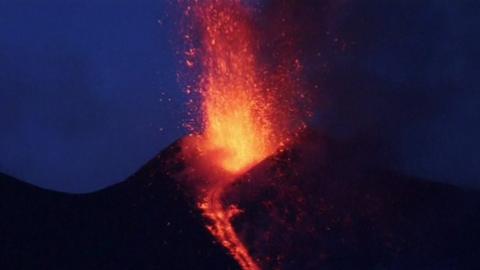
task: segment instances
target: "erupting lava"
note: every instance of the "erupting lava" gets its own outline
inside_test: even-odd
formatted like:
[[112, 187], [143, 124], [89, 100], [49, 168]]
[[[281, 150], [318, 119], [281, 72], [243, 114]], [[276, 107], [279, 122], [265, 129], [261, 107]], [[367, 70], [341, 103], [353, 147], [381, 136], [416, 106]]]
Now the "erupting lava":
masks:
[[200, 84], [201, 95], [203, 100], [202, 107], [204, 127], [203, 140], [199, 145], [205, 152], [215, 153], [212, 157], [221, 168], [231, 173], [239, 173], [273, 153], [278, 148], [280, 137], [272, 131], [274, 127], [271, 119], [274, 113], [271, 106], [273, 94], [264, 90], [258, 73], [259, 69], [255, 55], [255, 45], [253, 39], [247, 11], [238, 1], [205, 1], [207, 4], [198, 4], [194, 10], [203, 29], [201, 58], [204, 71]]
[[[197, 171], [202, 170], [206, 182], [199, 191], [198, 205], [210, 223], [208, 229], [233, 256], [244, 270], [255, 270], [260, 269], [257, 262], [251, 255], [234, 230], [231, 219], [242, 211], [233, 205], [225, 206], [222, 200], [224, 191], [239, 175], [277, 151], [288, 142], [288, 137], [294, 128], [287, 119], [294, 119], [286, 90], [279, 92], [281, 88], [289, 89], [287, 76], [280, 77], [278, 73], [285, 72], [288, 68], [273, 72], [266, 68], [259, 59], [260, 51], [260, 43], [254, 30], [252, 12], [239, 0], [204, 0], [195, 2], [186, 8], [186, 16], [192, 16], [199, 33], [198, 40], [189, 35], [185, 35], [189, 42], [194, 43], [199, 42], [198, 47], [189, 49], [186, 53], [188, 67], [195, 67], [198, 59], [200, 74], [196, 89], [201, 101], [200, 109], [201, 115], [201, 131], [194, 130], [194, 135], [185, 141], [185, 149], [194, 149], [194, 154], [189, 154], [197, 165]], [[297, 59], [292, 65], [298, 64]]]

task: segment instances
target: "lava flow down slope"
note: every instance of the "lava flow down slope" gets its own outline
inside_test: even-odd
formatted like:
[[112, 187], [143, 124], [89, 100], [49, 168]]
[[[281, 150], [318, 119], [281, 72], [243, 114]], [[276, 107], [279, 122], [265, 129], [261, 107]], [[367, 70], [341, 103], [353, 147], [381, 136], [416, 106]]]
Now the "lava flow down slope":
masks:
[[302, 103], [305, 96], [297, 85], [296, 76], [300, 69], [299, 61], [288, 54], [277, 54], [277, 63], [268, 65], [266, 61], [261, 61], [262, 45], [257, 37], [251, 10], [240, 1], [194, 1], [192, 5], [187, 5], [185, 13], [194, 23], [186, 37], [188, 44], [192, 39], [199, 40], [198, 44], [190, 43], [191, 47], [185, 52], [187, 66], [193, 68], [197, 66], [200, 74], [197, 83], [189, 88], [194, 90], [200, 100], [198, 124], [192, 121], [192, 136], [183, 142], [186, 160], [193, 170], [190, 184], [196, 188], [197, 204], [210, 224], [206, 227], [234, 257], [244, 270], [259, 270], [260, 268], [236, 233], [231, 220], [242, 211], [234, 205], [225, 206], [222, 202], [223, 193], [243, 173], [266, 158], [287, 146], [295, 134], [305, 127], [300, 114], [305, 108]]
[[[68, 194], [44, 190], [0, 174], [0, 263], [1, 269], [230, 269], [252, 268], [263, 269], [412, 269], [416, 270], [461, 269], [478, 269], [480, 252], [478, 245], [480, 238], [480, 192], [405, 176], [394, 172], [373, 170], [364, 165], [369, 153], [358, 151], [356, 143], [341, 143], [307, 130], [297, 140], [294, 145], [268, 158], [233, 180], [211, 199], [217, 213], [208, 212], [199, 205], [198, 185], [192, 190], [192, 182], [208, 184], [207, 178], [201, 179], [189, 164], [184, 147], [186, 138], [174, 143], [122, 183], [91, 194]], [[205, 227], [205, 222], [215, 236], [216, 241]], [[226, 238], [220, 243], [219, 236]]]
[[407, 270], [480, 269], [480, 192], [413, 177], [375, 166], [376, 143], [366, 144], [360, 141], [335, 139], [319, 128], [309, 127], [312, 113], [309, 97], [302, 82], [303, 67], [295, 48], [295, 28], [288, 24], [289, 16], [280, 9], [269, 16], [279, 19], [267, 23], [254, 17], [258, 11], [239, 0], [180, 0], [185, 18], [185, 65], [192, 80], [187, 83], [186, 90], [191, 97], [190, 116], [186, 124], [190, 133], [172, 144], [123, 182], [91, 194], [68, 194], [40, 189], [0, 173], [0, 269], [69, 269], [286, 270], [369, 270], [376, 269]]
[[[180, 179], [187, 189], [191, 190], [192, 197], [205, 218], [208, 230], [233, 257], [243, 270], [276, 269], [371, 269], [376, 267], [434, 269], [447, 263], [440, 258], [448, 254], [456, 254], [467, 238], [464, 229], [456, 226], [457, 220], [468, 220], [467, 224], [478, 224], [479, 210], [477, 202], [467, 212], [457, 212], [442, 204], [442, 211], [428, 213], [437, 223], [430, 223], [430, 219], [418, 220], [406, 213], [395, 207], [402, 205], [402, 200], [423, 209], [416, 197], [426, 196], [426, 205], [441, 198], [443, 189], [438, 188], [439, 194], [421, 194], [425, 186], [419, 185], [420, 192], [401, 186], [397, 189], [405, 195], [392, 194], [386, 185], [396, 186], [398, 176], [369, 174], [347, 162], [341, 167], [330, 168], [319, 159], [324, 149], [316, 148], [320, 143], [313, 143], [314, 152], [304, 151], [305, 137], [310, 137], [306, 124], [309, 112], [307, 95], [301, 90], [301, 64], [293, 52], [295, 43], [287, 28], [281, 30], [273, 45], [265, 46], [259, 36], [265, 33], [255, 28], [254, 10], [241, 1], [212, 0], [208, 1], [194, 1], [185, 7], [185, 16], [192, 21], [184, 38], [190, 46], [185, 53], [187, 67], [198, 72], [197, 81], [187, 87], [187, 92], [195, 96], [192, 100], [197, 118], [188, 123], [193, 133], [182, 142], [183, 159], [188, 169]], [[455, 239], [445, 246], [435, 242], [446, 234]], [[469, 237], [478, 238], [471, 225], [466, 225], [471, 233]], [[342, 260], [344, 254], [342, 248], [348, 249], [349, 259]], [[464, 258], [455, 257], [448, 260], [464, 263]], [[455, 216], [454, 221], [445, 221], [450, 216]], [[363, 185], [376, 187], [363, 190]], [[432, 263], [431, 258], [437, 258], [437, 263]], [[432, 243], [425, 239], [435, 239]]]

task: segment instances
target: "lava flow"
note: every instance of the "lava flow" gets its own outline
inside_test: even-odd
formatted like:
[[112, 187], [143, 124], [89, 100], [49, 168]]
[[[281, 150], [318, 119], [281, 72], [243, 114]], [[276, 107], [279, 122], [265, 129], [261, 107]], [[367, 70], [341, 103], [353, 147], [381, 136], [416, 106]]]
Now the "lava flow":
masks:
[[[185, 36], [191, 43], [200, 42], [186, 52], [187, 58], [186, 63], [188, 67], [199, 67], [200, 75], [195, 87], [196, 92], [201, 100], [200, 111], [200, 130], [193, 130], [193, 135], [184, 142], [184, 149], [191, 149], [190, 160], [197, 172], [203, 171], [201, 178], [206, 178], [198, 193], [198, 206], [209, 221], [208, 229], [233, 256], [244, 270], [255, 270], [260, 269], [258, 262], [251, 255], [235, 231], [231, 220], [242, 211], [233, 205], [225, 206], [222, 199], [225, 189], [234, 182], [237, 177], [287, 144], [289, 140], [289, 135], [294, 128], [290, 123], [294, 116], [289, 107], [288, 76], [279, 76], [286, 68], [271, 72], [259, 59], [261, 45], [254, 27], [252, 11], [239, 0], [207, 0], [194, 2], [188, 6], [185, 13], [193, 18], [199, 36], [197, 40], [190, 35]], [[299, 64], [297, 59], [292, 65]]]

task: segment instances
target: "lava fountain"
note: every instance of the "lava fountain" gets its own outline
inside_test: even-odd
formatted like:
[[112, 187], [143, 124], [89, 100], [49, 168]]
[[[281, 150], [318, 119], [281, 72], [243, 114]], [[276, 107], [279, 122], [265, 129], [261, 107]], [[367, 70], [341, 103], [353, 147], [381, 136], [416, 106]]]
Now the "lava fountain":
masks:
[[189, 34], [185, 35], [187, 42], [198, 43], [186, 51], [186, 65], [191, 68], [198, 67], [200, 71], [194, 87], [192, 87], [200, 100], [199, 111], [200, 124], [192, 130], [192, 135], [183, 142], [188, 162], [194, 167], [197, 178], [202, 178], [204, 182], [198, 185], [198, 205], [209, 222], [208, 229], [233, 256], [244, 270], [253, 270], [260, 269], [258, 261], [253, 258], [235, 231], [231, 220], [242, 211], [233, 205], [224, 205], [222, 198], [225, 189], [250, 168], [280, 150], [288, 144], [293, 133], [304, 125], [296, 116], [293, 104], [299, 96], [292, 77], [299, 68], [299, 61], [295, 59], [277, 62], [277, 67], [273, 68], [262, 61], [262, 43], [254, 26], [253, 10], [238, 0], [207, 0], [193, 2], [186, 6], [185, 13], [194, 23], [198, 39]]

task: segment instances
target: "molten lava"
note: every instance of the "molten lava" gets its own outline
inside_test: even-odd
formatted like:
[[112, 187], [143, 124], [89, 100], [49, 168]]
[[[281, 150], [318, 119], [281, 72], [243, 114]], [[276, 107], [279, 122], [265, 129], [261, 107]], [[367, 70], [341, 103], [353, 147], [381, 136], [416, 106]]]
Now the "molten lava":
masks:
[[262, 88], [262, 82], [259, 78], [259, 68], [256, 62], [255, 51], [255, 45], [253, 41], [247, 10], [237, 1], [204, 1], [208, 3], [196, 6], [196, 13], [203, 28], [202, 47], [202, 66], [204, 71], [200, 84], [201, 89], [203, 118], [204, 124], [203, 141], [198, 144], [204, 152], [215, 153], [212, 157], [218, 166], [231, 173], [238, 173], [257, 163], [273, 153], [278, 147], [280, 139], [274, 132], [271, 117], [273, 113], [271, 106], [272, 95]]
[[216, 187], [211, 189], [206, 193], [204, 199], [199, 204], [199, 208], [203, 211], [205, 216], [211, 220], [212, 224], [207, 226], [209, 230], [220, 242], [225, 248], [227, 248], [244, 270], [258, 270], [260, 269], [249, 253], [248, 250], [238, 237], [232, 224], [231, 219], [242, 211], [237, 208], [238, 207], [232, 205], [227, 208], [224, 207], [222, 203], [222, 194], [225, 189], [225, 185], [219, 185]]
[[[199, 190], [198, 206], [209, 221], [208, 229], [233, 256], [244, 270], [255, 270], [260, 269], [257, 263], [236, 233], [231, 220], [242, 211], [233, 205], [225, 206], [222, 199], [225, 190], [239, 175], [277, 151], [288, 142], [288, 138], [294, 128], [289, 120], [294, 118], [291, 108], [288, 76], [275, 76], [259, 59], [261, 43], [256, 35], [252, 13], [240, 0], [204, 0], [195, 2], [186, 9], [187, 16], [192, 16], [199, 34], [198, 40], [189, 35], [185, 36], [191, 43], [198, 42], [197, 47], [187, 50], [187, 67], [194, 68], [199, 63], [200, 74], [196, 88], [200, 100], [201, 130], [193, 130], [196, 135], [185, 141], [184, 149], [194, 149], [195, 154], [189, 153], [191, 163], [197, 164], [197, 171], [203, 171], [202, 176], [206, 182]], [[290, 68], [280, 68], [280, 72], [287, 72]], [[296, 67], [298, 60], [292, 61], [292, 67]], [[285, 87], [283, 93], [278, 90]]]

